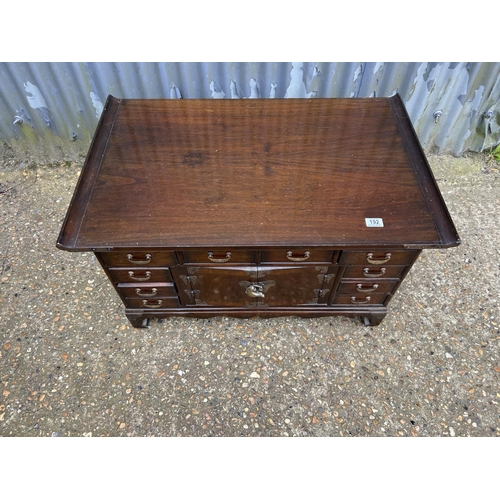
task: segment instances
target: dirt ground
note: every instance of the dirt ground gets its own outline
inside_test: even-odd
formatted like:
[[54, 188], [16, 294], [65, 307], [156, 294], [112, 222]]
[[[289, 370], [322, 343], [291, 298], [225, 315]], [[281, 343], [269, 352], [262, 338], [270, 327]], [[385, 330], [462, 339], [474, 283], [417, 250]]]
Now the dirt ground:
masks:
[[389, 313], [379, 327], [365, 327], [359, 318], [300, 319], [295, 317], [244, 320], [224, 318], [155, 320], [148, 329], [133, 329], [127, 321], [121, 303], [92, 254], [59, 251], [54, 245], [82, 165], [72, 162], [46, 164], [11, 162], [0, 171], [0, 436], [499, 436], [500, 372], [500, 200], [500, 168], [481, 153], [462, 157], [430, 156], [429, 161], [463, 243], [458, 248], [424, 251], [389, 306]]

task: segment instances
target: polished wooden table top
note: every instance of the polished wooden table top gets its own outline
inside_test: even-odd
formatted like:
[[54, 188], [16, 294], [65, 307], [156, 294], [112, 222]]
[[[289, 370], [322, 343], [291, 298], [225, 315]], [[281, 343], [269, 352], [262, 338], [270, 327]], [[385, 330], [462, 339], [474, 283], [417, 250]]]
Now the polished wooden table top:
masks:
[[[117, 99], [109, 96], [58, 241], [59, 248], [78, 251], [143, 247], [179, 248], [220, 246], [245, 247], [296, 246], [364, 247], [419, 248], [455, 246], [460, 241], [399, 96], [388, 98], [354, 99], [158, 100]], [[381, 218], [384, 227], [367, 227], [365, 218]]]

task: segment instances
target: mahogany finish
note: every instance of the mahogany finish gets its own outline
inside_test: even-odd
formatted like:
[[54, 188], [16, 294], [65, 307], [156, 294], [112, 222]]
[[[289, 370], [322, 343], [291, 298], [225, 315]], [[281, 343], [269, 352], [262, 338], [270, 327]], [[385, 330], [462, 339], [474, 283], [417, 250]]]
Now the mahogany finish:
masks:
[[233, 315], [239, 317], [292, 315], [319, 316], [342, 314], [363, 316], [374, 325], [386, 315], [388, 302], [422, 249], [458, 246], [459, 238], [399, 96], [368, 99], [157, 100], [117, 99], [109, 95], [56, 246], [68, 251], [93, 251], [127, 307], [126, 313], [134, 326], [146, 326], [148, 317]]

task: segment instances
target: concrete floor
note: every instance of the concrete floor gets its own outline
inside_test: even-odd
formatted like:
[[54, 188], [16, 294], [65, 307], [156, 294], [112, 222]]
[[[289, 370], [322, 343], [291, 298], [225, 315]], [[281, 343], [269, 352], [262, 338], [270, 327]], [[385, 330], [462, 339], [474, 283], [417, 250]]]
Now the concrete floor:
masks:
[[500, 320], [499, 299], [500, 277], [500, 177], [498, 165], [489, 163], [484, 155], [471, 154], [464, 157], [432, 156], [428, 158], [463, 242], [457, 249], [424, 251], [390, 305], [387, 317], [379, 327], [364, 327], [361, 320], [337, 317], [318, 319], [177, 319], [155, 322], [147, 329], [133, 329], [125, 318], [122, 305], [92, 254], [73, 254], [56, 249], [55, 242], [82, 165], [4, 165], [0, 172], [0, 436], [500, 436]]

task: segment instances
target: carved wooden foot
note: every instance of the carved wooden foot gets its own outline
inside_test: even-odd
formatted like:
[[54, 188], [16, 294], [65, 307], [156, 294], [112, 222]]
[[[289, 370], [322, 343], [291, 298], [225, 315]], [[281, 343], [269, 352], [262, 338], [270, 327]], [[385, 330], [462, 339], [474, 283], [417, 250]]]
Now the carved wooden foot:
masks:
[[148, 326], [149, 320], [148, 318], [144, 318], [141, 316], [127, 314], [127, 317], [134, 328], [147, 328]]
[[364, 318], [364, 322], [365, 326], [378, 326], [386, 316], [386, 313], [371, 313], [370, 316], [365, 316]]

